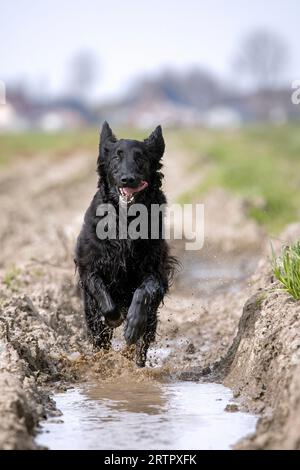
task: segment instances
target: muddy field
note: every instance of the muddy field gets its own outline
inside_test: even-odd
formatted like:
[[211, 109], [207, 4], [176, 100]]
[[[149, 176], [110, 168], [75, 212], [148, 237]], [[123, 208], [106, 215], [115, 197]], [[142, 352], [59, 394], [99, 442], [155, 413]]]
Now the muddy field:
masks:
[[[116, 378], [154, 385], [162, 381], [177, 379], [220, 382], [231, 388], [240, 408], [253, 411], [261, 416], [255, 434], [236, 444], [237, 448], [263, 449], [276, 448], [300, 449], [300, 305], [279, 289], [270, 272], [268, 239], [260, 228], [247, 217], [247, 204], [217, 188], [205, 197], [205, 245], [200, 253], [185, 252], [182, 243], [173, 244], [173, 250], [181, 260], [182, 270], [178, 273], [173, 288], [161, 309], [157, 340], [147, 368], [138, 370], [131, 359], [132, 351], [127, 350], [122, 343], [122, 329], [116, 332], [116, 349], [107, 353], [95, 353], [88, 342], [73, 263], [73, 249], [86, 207], [96, 188], [95, 156], [81, 153], [50, 160], [42, 154], [25, 163], [20, 160], [0, 174], [1, 245], [0, 266], [1, 273], [0, 336], [0, 448], [9, 449], [38, 448], [35, 438], [39, 423], [46, 417], [60, 415], [51, 397], [52, 391], [63, 390], [90, 379], [109, 384]], [[192, 185], [200, 175], [187, 173], [185, 155], [179, 155], [171, 147], [165, 158], [166, 189], [171, 203]], [[286, 242], [300, 236], [299, 227], [293, 226], [280, 237]], [[163, 357], [154, 351], [169, 351]]]

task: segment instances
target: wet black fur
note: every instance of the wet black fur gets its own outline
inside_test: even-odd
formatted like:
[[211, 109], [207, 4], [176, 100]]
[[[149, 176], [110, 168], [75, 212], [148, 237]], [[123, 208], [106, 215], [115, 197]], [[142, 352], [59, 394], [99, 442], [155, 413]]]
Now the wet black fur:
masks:
[[[118, 185], [124, 171], [132, 177], [131, 183], [134, 188], [144, 178], [149, 184], [147, 188], [136, 195], [135, 202], [144, 203], [150, 210], [151, 204], [161, 204], [166, 202], [166, 198], [161, 189], [162, 175], [160, 169], [165, 146], [160, 125], [147, 139], [141, 142], [126, 139], [118, 140], [112, 132], [106, 121], [102, 128], [97, 166], [99, 176], [98, 189], [85, 215], [83, 226], [77, 241], [75, 256], [75, 263], [78, 268], [83, 294], [84, 306], [88, 331], [95, 347], [109, 349], [114, 327], [118, 326], [124, 321], [124, 334], [127, 345], [136, 344], [136, 361], [139, 366], [144, 366], [150, 343], [155, 340], [157, 321], [157, 310], [170, 286], [176, 260], [170, 256], [168, 245], [161, 235], [159, 239], [112, 239], [100, 240], [96, 233], [96, 226], [100, 219], [96, 214], [97, 207], [103, 203], [112, 203], [119, 214], [119, 200]], [[163, 223], [161, 217], [160, 230]]]

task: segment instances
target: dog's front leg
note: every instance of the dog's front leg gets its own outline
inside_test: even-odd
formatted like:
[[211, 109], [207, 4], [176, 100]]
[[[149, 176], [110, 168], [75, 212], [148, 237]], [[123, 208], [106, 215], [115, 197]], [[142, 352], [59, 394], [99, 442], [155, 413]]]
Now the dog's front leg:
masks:
[[97, 303], [99, 309], [99, 313], [103, 316], [106, 324], [112, 327], [120, 326], [119, 325], [121, 322], [121, 317], [120, 313], [112, 299], [110, 294], [107, 289], [101, 277], [96, 273], [92, 273], [87, 276], [86, 282], [86, 286], [88, 291], [93, 297]]
[[134, 293], [132, 301], [127, 314], [124, 336], [128, 345], [135, 344], [137, 341], [145, 332], [148, 320], [149, 312], [153, 312], [159, 306], [164, 294], [164, 290], [161, 282], [156, 276], [152, 275], [147, 277]]

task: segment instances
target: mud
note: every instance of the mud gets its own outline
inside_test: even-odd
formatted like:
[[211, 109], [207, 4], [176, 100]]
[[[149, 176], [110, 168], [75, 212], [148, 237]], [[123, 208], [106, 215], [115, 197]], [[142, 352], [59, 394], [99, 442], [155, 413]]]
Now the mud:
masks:
[[253, 279], [252, 290], [256, 291], [244, 307], [234, 348], [221, 364], [226, 370], [224, 383], [233, 389], [235, 397], [241, 397], [241, 401], [247, 408], [263, 415], [258, 423], [256, 435], [239, 444], [237, 448], [264, 449], [300, 449], [300, 410], [299, 406], [300, 400], [299, 374], [300, 370], [300, 304], [292, 299], [289, 295], [279, 290], [280, 286], [274, 280], [270, 272], [269, 265], [264, 263], [260, 265], [259, 276]]
[[[42, 156], [12, 166], [0, 175], [1, 246], [0, 265], [1, 282], [0, 300], [0, 416], [0, 449], [38, 448], [34, 436], [42, 419], [59, 413], [50, 394], [90, 379], [109, 383], [117, 377], [129, 378], [137, 383], [155, 383], [181, 377], [209, 379], [212, 370], [215, 378], [232, 389], [241, 406], [262, 415], [255, 435], [238, 445], [243, 448], [299, 448], [299, 360], [299, 303], [295, 303], [285, 294], [276, 290], [267, 261], [257, 263], [262, 254], [265, 258], [267, 243], [265, 235], [247, 216], [247, 205], [218, 189], [206, 197], [206, 243], [199, 255], [183, 253], [180, 242], [173, 247], [182, 260], [183, 268], [161, 310], [157, 342], [145, 370], [138, 370], [131, 359], [132, 352], [124, 347], [121, 328], [116, 332], [114, 350], [107, 353], [94, 353], [88, 341], [74, 271], [72, 251], [85, 209], [96, 187], [95, 156], [79, 154], [52, 161]], [[175, 170], [172, 149], [166, 157], [166, 189], [174, 202], [178, 195], [176, 182], [181, 175], [180, 191], [184, 192], [190, 183], [188, 176], [182, 184], [185, 159], [178, 156]], [[231, 217], [225, 217], [224, 206]], [[173, 169], [168, 179], [168, 167]], [[162, 359], [161, 351], [168, 351]]]

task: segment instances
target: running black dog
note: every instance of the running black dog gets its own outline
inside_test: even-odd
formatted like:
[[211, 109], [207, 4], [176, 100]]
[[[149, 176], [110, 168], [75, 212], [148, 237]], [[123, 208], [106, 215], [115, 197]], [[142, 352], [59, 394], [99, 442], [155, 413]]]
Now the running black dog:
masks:
[[[159, 236], [151, 239], [151, 208], [153, 204], [166, 204], [166, 198], [160, 187], [163, 176], [160, 170], [162, 166], [161, 161], [165, 147], [162, 131], [160, 126], [144, 141], [117, 139], [105, 121], [101, 133], [97, 169], [99, 177], [98, 189], [85, 215], [83, 227], [77, 241], [75, 256], [75, 263], [79, 270], [80, 282], [83, 291], [84, 307], [89, 334], [95, 347], [109, 349], [114, 328], [125, 321], [124, 336], [128, 345], [136, 344], [136, 362], [138, 366], [145, 366], [147, 351], [151, 342], [155, 340], [157, 321], [157, 310], [169, 287], [177, 260], [170, 256], [168, 246], [163, 236], [163, 214], [159, 214]], [[115, 238], [98, 239], [97, 226], [103, 215], [98, 215], [97, 208], [104, 204], [111, 204], [119, 221], [121, 207], [127, 211], [132, 203], [144, 204], [149, 214], [147, 226], [149, 238], [120, 238], [118, 230]]]

